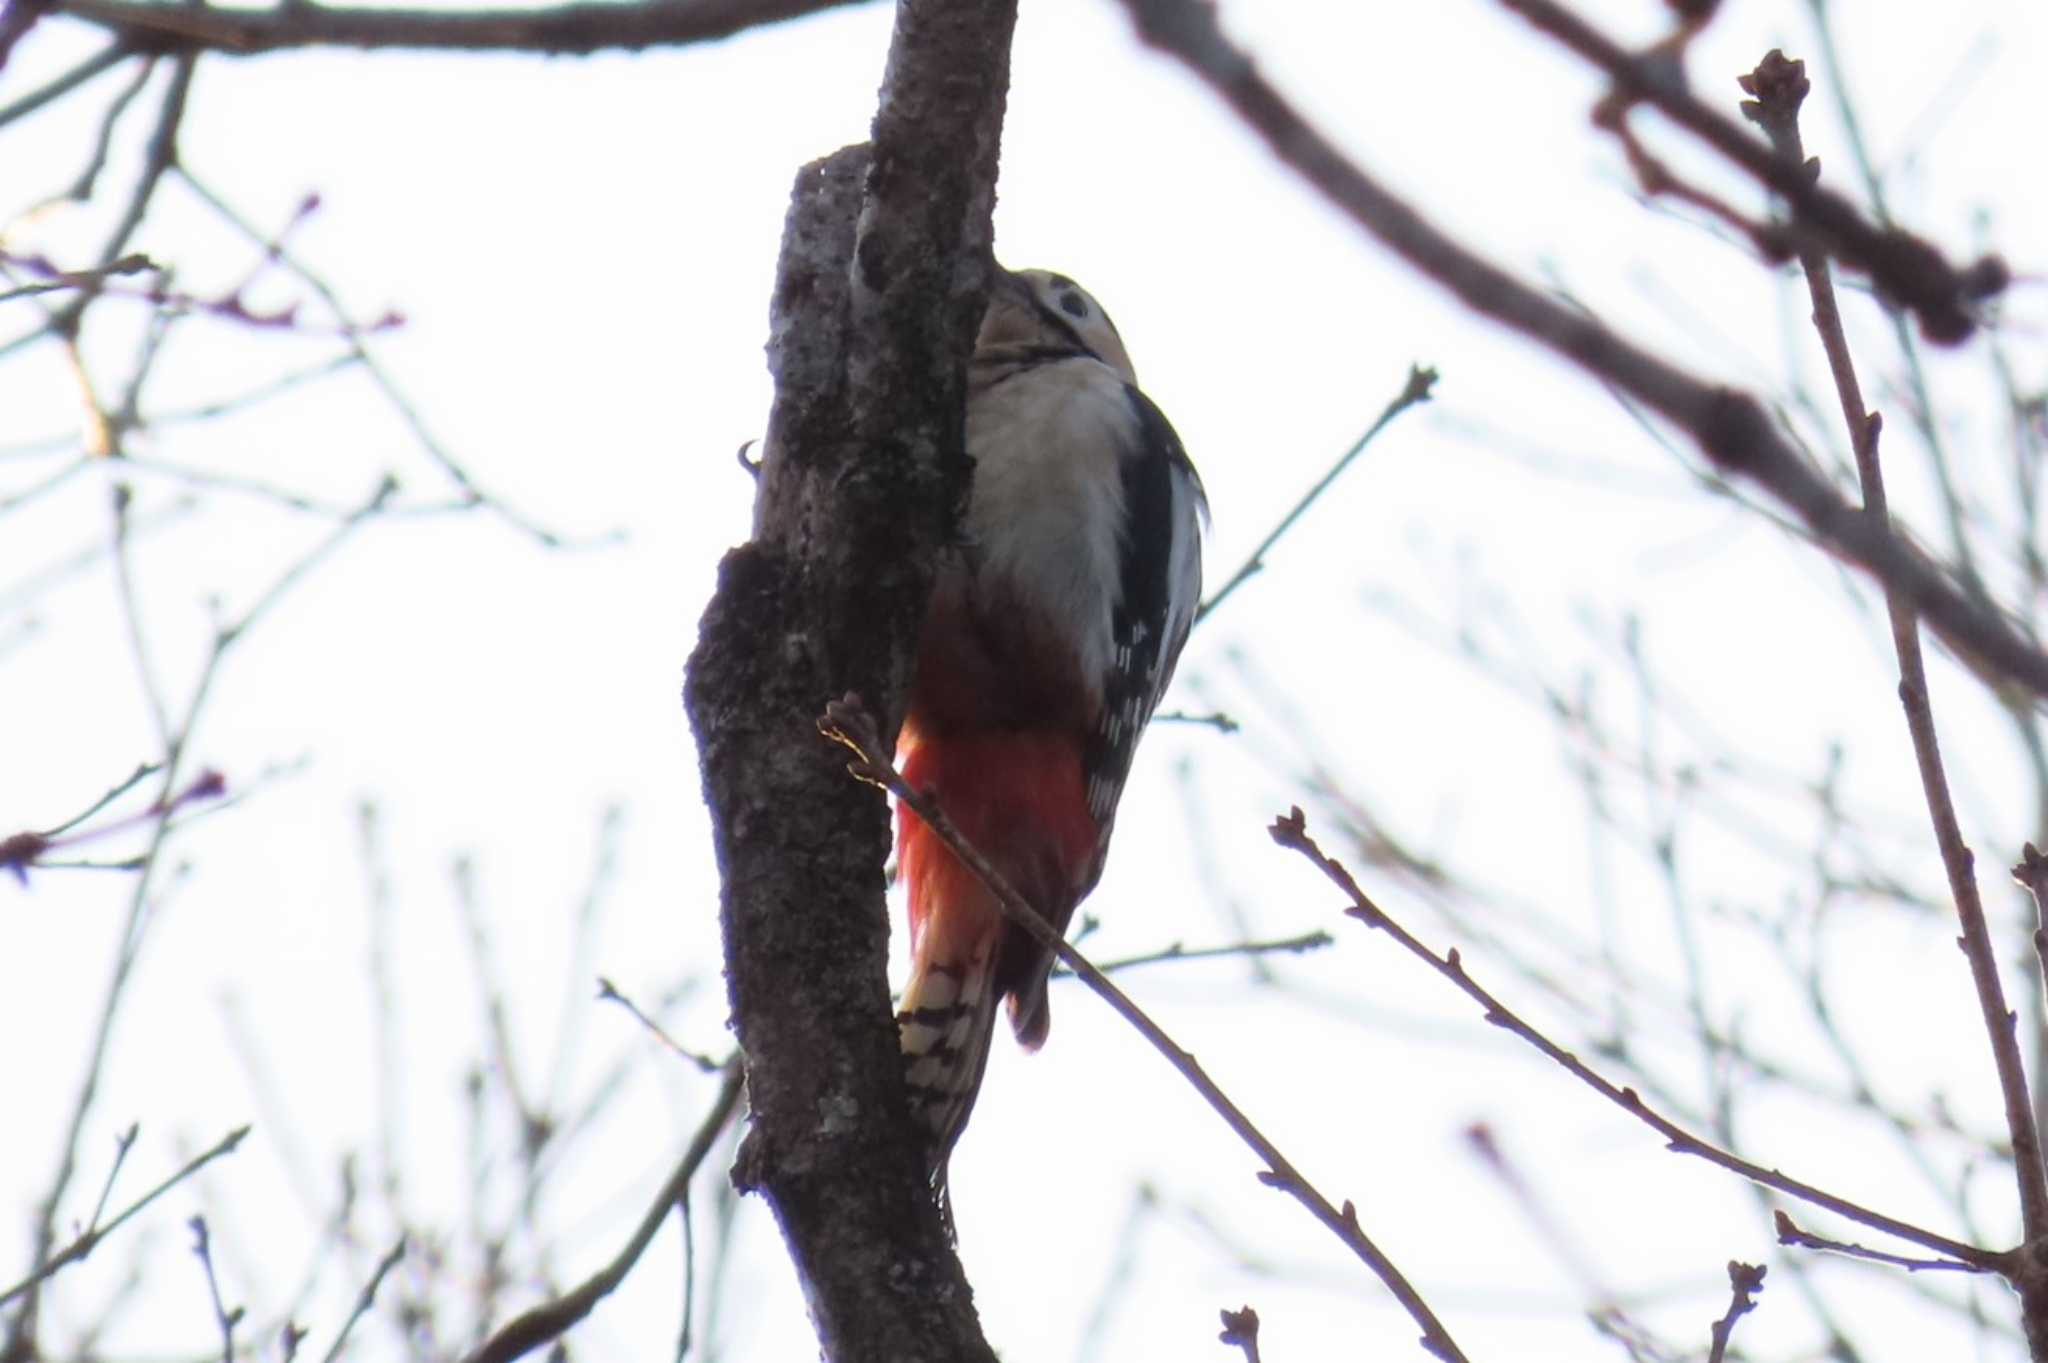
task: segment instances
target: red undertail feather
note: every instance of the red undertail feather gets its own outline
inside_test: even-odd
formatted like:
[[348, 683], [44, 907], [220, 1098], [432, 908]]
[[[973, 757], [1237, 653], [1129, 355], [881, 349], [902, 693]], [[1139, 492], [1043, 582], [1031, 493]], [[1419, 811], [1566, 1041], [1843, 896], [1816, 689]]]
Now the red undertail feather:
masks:
[[[1049, 1024], [1044, 988], [1051, 959], [1023, 930], [1006, 925], [995, 896], [914, 813], [898, 808], [898, 871], [907, 888], [913, 962], [899, 1018], [913, 1108], [929, 1132], [933, 1180], [942, 1190], [946, 1159], [972, 1108], [988, 1055], [996, 1000], [1009, 995], [1013, 1027], [1027, 1049], [1042, 1044]], [[957, 828], [1054, 927], [1063, 934], [1078, 899], [1094, 879], [1101, 834], [1087, 808], [1080, 741], [1067, 732], [1006, 731], [920, 736], [907, 729], [900, 754], [902, 770], [912, 787], [931, 793]]]

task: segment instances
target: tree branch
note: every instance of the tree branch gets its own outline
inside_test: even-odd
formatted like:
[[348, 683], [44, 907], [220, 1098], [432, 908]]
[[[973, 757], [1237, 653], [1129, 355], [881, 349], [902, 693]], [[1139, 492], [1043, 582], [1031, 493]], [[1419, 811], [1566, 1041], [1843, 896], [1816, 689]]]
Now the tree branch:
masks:
[[1764, 1166], [1758, 1165], [1700, 1138], [1649, 1107], [1635, 1089], [1614, 1084], [1512, 1011], [1468, 973], [1456, 947], [1441, 956], [1393, 920], [1366, 895], [1346, 867], [1326, 855], [1306, 831], [1304, 816], [1298, 808], [1276, 820], [1269, 831], [1278, 845], [1299, 852], [1352, 902], [1346, 914], [1385, 933], [1480, 1005], [1488, 1022], [1520, 1038], [1607, 1099], [1660, 1134], [1673, 1152], [1696, 1156], [1756, 1183], [1955, 1259], [1978, 1270], [2011, 1274], [2024, 1254], [1985, 1250], [1891, 1217]]
[[745, 1074], [736, 1056], [725, 1067], [725, 1079], [672, 1174], [649, 1207], [627, 1243], [614, 1258], [572, 1290], [527, 1311], [493, 1332], [465, 1363], [509, 1363], [556, 1339], [591, 1313], [599, 1301], [615, 1290], [637, 1263], [673, 1207], [687, 1200], [691, 1180], [737, 1108]]
[[284, 3], [268, 9], [233, 9], [204, 4], [188, 6], [140, 0], [59, 0], [53, 11], [107, 29], [133, 49], [155, 51], [215, 51], [230, 55], [253, 55], [312, 47], [501, 51], [583, 55], [600, 51], [679, 46], [731, 37], [746, 30], [850, 4], [857, 0], [642, 0], [638, 3], [572, 3], [533, 9], [421, 10]]
[[[220, 1141], [194, 1158], [125, 1208], [111, 1220], [101, 1224], [96, 1211], [94, 1219], [73, 1241], [52, 1255], [25, 1278], [0, 1292], [0, 1305], [12, 1302], [65, 1268], [88, 1257], [100, 1242], [164, 1194], [194, 1175], [209, 1163], [234, 1151], [252, 1128], [245, 1125], [232, 1130]], [[100, 1205], [104, 1208], [105, 1196], [103, 1192]]]
[[1355, 165], [1305, 119], [1222, 34], [1212, 7], [1201, 0], [1123, 0], [1145, 41], [1179, 58], [1214, 89], [1275, 152], [1373, 237], [1472, 308], [1548, 348], [1681, 429], [1724, 475], [1757, 484], [1798, 516], [1819, 544], [1901, 592], [1940, 636], [1974, 665], [2011, 678], [2040, 695], [2048, 696], [2048, 657], [1999, 612], [1981, 607], [1956, 585], [1950, 573], [1910, 541], [1873, 524], [1803, 457], [1753, 395], [1702, 380], [1639, 348], [1584, 312], [1562, 305], [1455, 241]]
[[1710, 1331], [1710, 1348], [1707, 1363], [1724, 1363], [1736, 1321], [1756, 1307], [1755, 1297], [1763, 1289], [1767, 1268], [1731, 1260], [1727, 1266], [1731, 1290], [1730, 1304], [1722, 1317], [1715, 1322]]
[[[2011, 1139], [2024, 1239], [2032, 1246], [2048, 1234], [2048, 1167], [2044, 1165], [2013, 1014], [2007, 1007], [1997, 957], [1974, 873], [1974, 855], [1963, 839], [1941, 754], [1915, 611], [1899, 592], [1887, 588], [1886, 604], [1899, 672], [1898, 690], [1934, 835], [1945, 870], [1994, 1063]], [[1866, 408], [1836, 299], [1827, 257], [1817, 246], [1803, 245], [1798, 254], [1813, 307], [1812, 319], [1825, 352], [1857, 465], [1866, 516], [1873, 525], [1888, 529], [1890, 522], [1879, 447], [1881, 419]], [[1797, 120], [1808, 86], [1803, 66], [1773, 49], [1741, 83], [1754, 99], [1743, 106], [1745, 114], [1764, 129], [1780, 162], [1804, 173], [1819, 166], [1806, 158]], [[2014, 1280], [2022, 1295], [2023, 1319], [2035, 1359], [2048, 1357], [2048, 1280], [2035, 1272]]]
[[1235, 573], [1200, 606], [1195, 617], [1195, 624], [1200, 623], [1242, 584], [1263, 569], [1265, 556], [1387, 425], [1408, 408], [1430, 400], [1438, 375], [1434, 368], [1412, 365], [1403, 387], [1367, 429], [1297, 502], [1251, 553]]
[[848, 770], [857, 778], [885, 788], [915, 812], [949, 848], [991, 890], [1006, 921], [1026, 932], [1128, 1023], [1176, 1069], [1266, 1167], [1258, 1176], [1261, 1182], [1292, 1196], [1375, 1274], [1423, 1332], [1419, 1344], [1442, 1363], [1466, 1363], [1466, 1356], [1421, 1294], [1363, 1228], [1350, 1201], [1336, 1207], [1284, 1155], [1189, 1054], [1108, 977], [1051, 927], [962, 834], [929, 793], [917, 790], [881, 755], [883, 742], [857, 696], [829, 704], [820, 730], [852, 751], [857, 759]]
[[1867, 274], [1884, 294], [1915, 313], [1929, 338], [1951, 344], [1967, 339], [1976, 327], [1975, 309], [2006, 286], [2010, 271], [1997, 257], [1986, 257], [1959, 271], [1931, 244], [1898, 228], [1872, 224], [1850, 201], [1824, 186], [1798, 162], [1788, 164], [1734, 120], [1691, 95], [1674, 63], [1632, 53], [1555, 0], [1499, 0], [1539, 30], [1607, 73], [1620, 95], [1649, 104], [1786, 201], [1794, 221], [1830, 253]]

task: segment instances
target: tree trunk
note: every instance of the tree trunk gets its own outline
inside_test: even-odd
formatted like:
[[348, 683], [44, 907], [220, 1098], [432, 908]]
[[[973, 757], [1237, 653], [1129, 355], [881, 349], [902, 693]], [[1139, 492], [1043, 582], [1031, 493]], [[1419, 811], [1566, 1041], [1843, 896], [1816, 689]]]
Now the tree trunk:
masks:
[[952, 533], [970, 476], [962, 445], [965, 368], [989, 283], [991, 206], [1016, 0], [901, 0], [871, 144], [841, 151], [798, 174], [771, 309], [770, 366], [777, 388], [760, 470], [753, 539], [726, 556], [684, 685], [722, 877], [721, 912], [732, 1014], [747, 1068], [750, 1125], [733, 1177], [768, 1200], [794, 1259], [825, 1356], [835, 1363], [989, 1360], [967, 1285], [925, 1185], [922, 1151], [908, 1114], [886, 976], [888, 929], [882, 877], [890, 819], [883, 795], [848, 778], [844, 753], [822, 740], [815, 724], [827, 701], [852, 691], [865, 699], [893, 741], [938, 548]]

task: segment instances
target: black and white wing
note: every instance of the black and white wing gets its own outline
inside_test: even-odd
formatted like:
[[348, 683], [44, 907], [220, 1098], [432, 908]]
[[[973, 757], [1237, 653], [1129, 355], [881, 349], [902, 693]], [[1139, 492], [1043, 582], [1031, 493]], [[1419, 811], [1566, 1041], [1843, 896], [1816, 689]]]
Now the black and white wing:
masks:
[[1198, 609], [1201, 592], [1200, 536], [1209, 511], [1201, 482], [1179, 439], [1164, 414], [1133, 385], [1124, 388], [1135, 416], [1135, 447], [1124, 452], [1122, 472], [1123, 512], [1118, 596], [1112, 610], [1113, 645], [1100, 720], [1084, 755], [1089, 810], [1100, 827], [1105, 851], [1118, 802], [1142, 732], [1166, 690]]

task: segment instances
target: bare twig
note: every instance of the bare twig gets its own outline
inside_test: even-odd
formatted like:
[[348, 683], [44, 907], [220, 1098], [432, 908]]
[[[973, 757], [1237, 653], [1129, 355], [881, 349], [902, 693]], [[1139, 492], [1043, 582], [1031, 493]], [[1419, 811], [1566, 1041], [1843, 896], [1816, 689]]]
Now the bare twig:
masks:
[[2032, 943], [2044, 977], [2048, 979], [2048, 860], [2031, 841], [2024, 844], [2022, 858], [2011, 870], [2016, 882], [2028, 890], [2035, 903], [2035, 929], [2032, 935]]
[[1782, 1209], [1774, 1211], [1773, 1220], [1779, 1244], [1800, 1247], [1905, 1269], [1910, 1272], [1945, 1271], [1978, 1274], [1988, 1271], [1983, 1267], [1946, 1258], [1925, 1258], [1901, 1255], [1815, 1234], [1800, 1227]]
[[115, 484], [111, 500], [113, 523], [112, 555], [120, 610], [131, 654], [131, 662], [154, 725], [158, 743], [168, 749], [172, 734], [169, 709], [145, 632], [145, 612], [138, 598], [132, 561], [129, 511], [134, 497], [129, 485], [124, 482]]
[[349, 349], [349, 357], [371, 379], [389, 405], [411, 431], [420, 448], [449, 480], [467, 505], [483, 507], [549, 549], [577, 548], [616, 541], [617, 532], [587, 540], [573, 539], [532, 520], [486, 490], [429, 427], [415, 404], [370, 350], [366, 341], [378, 326], [356, 323], [331, 285], [274, 238], [267, 235], [188, 170], [180, 166], [180, 180], [225, 221], [313, 291], [336, 320]]
[[1782, 262], [1791, 254], [1790, 233], [1777, 224], [1756, 221], [1721, 198], [1684, 180], [1651, 152], [1626, 120], [1634, 101], [1618, 92], [1597, 104], [1593, 120], [1616, 137], [1645, 196], [1666, 195], [1691, 205], [1748, 239], [1753, 248], [1768, 262]]
[[1456, 947], [1441, 956], [1384, 913], [1365, 893], [1342, 864], [1327, 856], [1307, 833], [1304, 816], [1298, 808], [1276, 820], [1270, 831], [1277, 844], [1298, 852], [1320, 870], [1353, 903], [1345, 914], [1385, 933], [1480, 1005], [1487, 1021], [1527, 1042], [1595, 1091], [1662, 1135], [1672, 1152], [1697, 1156], [1747, 1179], [1905, 1240], [1950, 1256], [1984, 1271], [2004, 1273], [2011, 1267], [2014, 1253], [1983, 1250], [1872, 1210], [1779, 1172], [1756, 1164], [1702, 1140], [1647, 1106], [1635, 1089], [1615, 1085], [1513, 1012], [1467, 972]]
[[116, 39], [77, 66], [43, 86], [0, 108], [0, 127], [26, 116], [79, 87], [133, 55], [134, 49], [125, 41]]
[[[177, 159], [177, 141], [197, 59], [188, 54], [175, 61], [152, 132], [145, 147], [143, 165], [118, 222], [102, 248], [96, 268], [105, 272], [129, 255], [127, 247], [141, 225], [158, 187]], [[76, 339], [86, 310], [100, 295], [106, 277], [85, 272], [76, 293], [62, 308], [50, 313], [42, 326], [0, 345], [0, 356], [44, 335]]]
[[678, 1332], [674, 1363], [685, 1363], [693, 1342], [695, 1323], [697, 1273], [692, 1204], [686, 1188], [677, 1202], [678, 1220], [683, 1252], [683, 1283], [681, 1319]]
[[42, 831], [43, 838], [55, 839], [88, 820], [140, 783], [160, 770], [158, 764], [146, 762], [138, 765], [134, 771], [110, 788], [82, 811], [60, 823]]
[[693, 1176], [735, 1111], [744, 1083], [744, 1071], [737, 1056], [727, 1061], [725, 1079], [676, 1168], [650, 1206], [628, 1242], [610, 1262], [571, 1291], [526, 1312], [495, 1331], [464, 1363], [508, 1363], [554, 1340], [585, 1317], [627, 1277], [673, 1207], [685, 1200]]
[[[2013, 1148], [2024, 1236], [2030, 1242], [2048, 1234], [2048, 1180], [2016, 1030], [2016, 1020], [2006, 1005], [1997, 959], [1974, 874], [1974, 856], [1963, 839], [1940, 750], [1915, 611], [1903, 594], [1887, 585], [1886, 602], [1900, 678], [1898, 687], [1928, 812], [1951, 891], [1996, 1068]], [[1856, 460], [1867, 517], [1874, 526], [1889, 533], [1889, 514], [1879, 450], [1880, 418], [1865, 406], [1824, 253], [1806, 244], [1798, 253], [1813, 305], [1813, 320], [1825, 351]], [[1799, 109], [1809, 89], [1803, 65], [1774, 50], [1741, 82], [1752, 98], [1743, 112], [1765, 130], [1781, 162], [1804, 173], [1818, 165], [1806, 159], [1798, 124]]]
[[194, 1253], [201, 1263], [208, 1289], [211, 1304], [222, 1339], [221, 1363], [235, 1363], [234, 1331], [245, 1314], [245, 1307], [227, 1308], [221, 1292], [211, 1248], [211, 1236], [204, 1216], [195, 1214], [187, 1222], [194, 1235]]
[[11, 513], [60, 488], [92, 466], [95, 460], [85, 455], [80, 455], [66, 460], [59, 468], [37, 481], [19, 490], [0, 495], [0, 515]]
[[354, 1307], [323, 1358], [323, 1363], [337, 1363], [353, 1328], [372, 1308], [379, 1288], [386, 1277], [403, 1259], [408, 1248], [406, 1237], [402, 1235], [382, 1258], [359, 1294]]
[[2007, 675], [2040, 695], [2048, 695], [2048, 657], [2000, 612], [1983, 607], [1954, 583], [1951, 573], [1906, 539], [1875, 525], [1799, 453], [1755, 396], [1702, 380], [1645, 351], [1579, 310], [1564, 306], [1453, 240], [1356, 166], [1306, 120], [1222, 33], [1212, 8], [1186, 0], [1124, 0], [1146, 41], [1174, 54], [1202, 76], [1277, 153], [1364, 229], [1476, 311], [1493, 318], [1585, 369], [1628, 398], [1683, 430], [1723, 475], [1756, 483], [1797, 515], [1819, 544], [1903, 592], [1943, 638], [1982, 668]]
[[1153, 714], [1152, 723], [1177, 724], [1214, 728], [1220, 734], [1229, 735], [1238, 732], [1241, 726], [1238, 721], [1228, 714], [1220, 711], [1203, 714], [1190, 713], [1182, 711], [1167, 711]]
[[[1138, 955], [1099, 962], [1097, 968], [1106, 974], [1158, 963], [1234, 957], [1255, 957], [1276, 954], [1304, 954], [1333, 945], [1335, 939], [1327, 932], [1316, 930], [1289, 938], [1249, 941], [1210, 947], [1189, 949], [1177, 942], [1163, 949]], [[1055, 975], [1066, 976], [1072, 973], [1061, 967]]]
[[[162, 816], [151, 821], [148, 845], [134, 861], [138, 871], [77, 1095], [72, 1103], [57, 1168], [36, 1212], [33, 1259], [47, 1263], [56, 1239], [56, 1216], [77, 1170], [79, 1144], [89, 1116], [97, 1100], [116, 1026], [145, 938], [161, 902], [156, 883], [173, 820]], [[340, 547], [356, 528], [375, 516], [396, 486], [387, 479], [356, 512], [283, 570], [240, 616], [219, 626], [190, 697], [161, 757], [159, 806], [167, 809], [174, 800], [197, 728], [223, 664], [238, 642], [303, 578]], [[44, 1274], [28, 1279], [24, 1303], [9, 1323], [0, 1357], [14, 1358], [33, 1353], [39, 1306], [36, 1289]], [[219, 776], [208, 772], [191, 783], [190, 791], [219, 789]]]
[[381, 514], [398, 489], [396, 479], [387, 473], [379, 481], [367, 500], [360, 504], [309, 551], [291, 564], [236, 620], [220, 629], [215, 652], [223, 651], [239, 639], [306, 576], [338, 550], [357, 528]]
[[1574, 1280], [1588, 1303], [1589, 1316], [1606, 1321], [1617, 1328], [1636, 1328], [1622, 1308], [1616, 1295], [1605, 1283], [1583, 1247], [1575, 1243], [1565, 1223], [1547, 1203], [1537, 1186], [1524, 1176], [1488, 1122], [1472, 1122], [1464, 1132], [1468, 1147], [1481, 1163], [1498, 1180], [1537, 1235], [1545, 1242], [1553, 1258]]
[[105, 264], [87, 269], [72, 271], [55, 271], [48, 277], [33, 283], [16, 286], [0, 292], [0, 303], [56, 292], [77, 289], [98, 289], [108, 278], [147, 272], [158, 268], [155, 262], [145, 254], [129, 253]]
[[[0, 1292], [0, 1306], [11, 1302], [70, 1265], [88, 1257], [99, 1243], [165, 1193], [185, 1181], [211, 1162], [232, 1152], [249, 1133], [251, 1127], [243, 1126], [230, 1131], [220, 1142], [197, 1156], [126, 1207], [111, 1220], [102, 1225], [99, 1217], [107, 1199], [104, 1190], [91, 1223], [69, 1244], [47, 1259], [25, 1278]], [[123, 1156], [135, 1133], [132, 1126], [120, 1144]], [[121, 1161], [118, 1157], [114, 1168], [117, 1172]], [[112, 1188], [111, 1172], [106, 1187]]]
[[144, 777], [161, 770], [159, 765], [145, 764], [134, 776], [96, 802], [92, 809], [55, 829], [17, 833], [0, 840], [0, 871], [11, 873], [26, 885], [28, 868], [75, 865], [128, 870], [140, 867], [140, 858], [113, 863], [60, 863], [47, 860], [48, 853], [59, 848], [74, 847], [143, 825], [163, 826], [176, 814], [194, 804], [219, 798], [226, 790], [225, 779], [216, 771], [204, 771], [182, 791], [160, 796], [145, 809], [95, 828], [73, 831], [74, 827]]
[[919, 816], [948, 847], [994, 894], [1005, 920], [1022, 929], [1077, 976], [1165, 1058], [1267, 1167], [1257, 1175], [1262, 1183], [1288, 1193], [1361, 1259], [1422, 1329], [1421, 1347], [1446, 1363], [1461, 1363], [1466, 1357], [1419, 1291], [1364, 1231], [1349, 1200], [1339, 1209], [1311, 1184], [1206, 1073], [1194, 1056], [1183, 1049], [1113, 982], [1054, 930], [956, 828], [930, 793], [915, 790], [882, 754], [880, 733], [857, 696], [831, 703], [819, 723], [821, 732], [848, 748], [856, 756], [848, 770], [856, 777], [889, 791]]
[[[563, 979], [564, 999], [559, 1015], [561, 1019], [545, 1090], [547, 1109], [559, 1113], [568, 1101], [568, 1092], [592, 1010], [584, 1006], [586, 983], [592, 974], [591, 963], [604, 914], [610, 905], [617, 874], [620, 835], [626, 815], [621, 806], [613, 803], [600, 812], [594, 861], [578, 903], [568, 968]], [[717, 1063], [706, 1056], [706, 1073], [717, 1069]]]
[[151, 55], [135, 63], [130, 79], [109, 103], [100, 118], [92, 150], [79, 174], [60, 195], [61, 199], [82, 203], [90, 199], [111, 153], [115, 129], [128, 108], [146, 85], [157, 68], [157, 57]]
[[[357, 352], [348, 350], [263, 383], [227, 398], [207, 402], [188, 408], [153, 412], [146, 423], [156, 430], [171, 424], [209, 420], [231, 412], [239, 412], [292, 392], [301, 386], [341, 373], [361, 362]], [[142, 463], [131, 454], [130, 462]]]
[[1732, 1298], [1726, 1311], [1713, 1325], [1711, 1331], [1711, 1345], [1707, 1363], [1724, 1363], [1735, 1323], [1743, 1316], [1755, 1308], [1755, 1297], [1763, 1288], [1767, 1267], [1730, 1260], [1727, 1266]]
[[506, 991], [494, 962], [487, 917], [478, 901], [475, 864], [467, 856], [456, 859], [451, 872], [473, 973], [477, 982], [490, 1049], [490, 1066], [503, 1085], [520, 1124], [522, 1159], [530, 1170], [552, 1132], [554, 1123], [544, 1105], [534, 1104], [523, 1079], [519, 1050], [512, 1037]]
[[1501, 4], [1606, 73], [1624, 95], [1646, 102], [1787, 201], [1799, 226], [1818, 238], [1830, 253], [1870, 275], [1881, 290], [1917, 315], [1928, 337], [1948, 344], [1965, 340], [1976, 327], [1975, 309], [2006, 286], [2010, 273], [1996, 257], [1986, 257], [1959, 271], [1933, 245], [1898, 229], [1871, 224], [1850, 201], [1818, 184], [1800, 165], [1788, 164], [1731, 119], [1688, 93], [1679, 69], [1667, 59], [1635, 55], [1554, 0], [1501, 0]]
[[1352, 446], [1335, 462], [1266, 536], [1231, 577], [1199, 608], [1196, 617], [1197, 625], [1241, 585], [1264, 568], [1264, 557], [1386, 426], [1407, 409], [1429, 400], [1438, 377], [1436, 370], [1417, 365], [1411, 367], [1403, 388]]
[[597, 999], [619, 1003], [652, 1035], [675, 1054], [691, 1063], [703, 1072], [712, 1073], [723, 1069], [728, 1062], [718, 1060], [704, 1053], [692, 1051], [677, 1041], [655, 1020], [605, 977], [599, 977]]
[[1255, 1310], [1248, 1305], [1234, 1311], [1226, 1309], [1219, 1312], [1223, 1328], [1219, 1335], [1220, 1342], [1242, 1350], [1244, 1363], [1261, 1363], [1258, 1341], [1259, 1319]]
[[630, 4], [572, 3], [537, 9], [482, 9], [455, 11], [285, 4], [251, 11], [213, 6], [165, 6], [145, 0], [60, 0], [55, 11], [108, 29], [135, 47], [248, 55], [320, 46], [583, 54], [705, 42], [847, 4], [853, 0], [642, 0]]
[[116, 1136], [116, 1155], [110, 1166], [108, 1175], [87, 1225], [88, 1231], [97, 1228], [100, 1224], [119, 1173], [139, 1134], [139, 1123], [133, 1123]]

